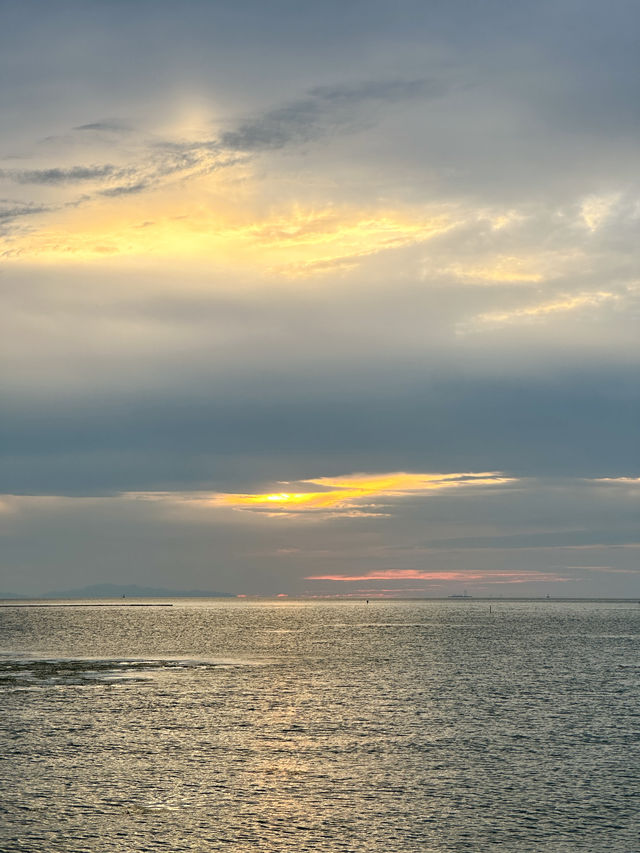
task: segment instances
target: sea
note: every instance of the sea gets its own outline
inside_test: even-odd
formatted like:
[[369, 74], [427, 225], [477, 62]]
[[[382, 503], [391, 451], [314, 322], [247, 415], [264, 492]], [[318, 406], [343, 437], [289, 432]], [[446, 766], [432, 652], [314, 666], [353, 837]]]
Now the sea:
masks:
[[128, 601], [65, 602], [0, 607], [0, 850], [4, 853], [126, 853], [136, 851], [202, 851], [434, 853], [499, 851], [503, 853], [633, 853], [640, 850], [640, 603], [484, 600], [308, 602], [174, 599], [154, 608]]

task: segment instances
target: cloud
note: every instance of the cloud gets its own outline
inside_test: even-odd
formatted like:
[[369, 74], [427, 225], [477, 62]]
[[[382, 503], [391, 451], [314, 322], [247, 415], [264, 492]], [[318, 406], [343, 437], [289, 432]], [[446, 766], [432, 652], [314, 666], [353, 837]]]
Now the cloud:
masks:
[[[176, 15], [174, 2], [130, 6], [123, 29], [121, 4], [71, 4], [78, 14], [60, 15], [51, 3], [30, 14], [26, 4], [11, 4], [10, 25], [0, 30], [4, 138], [2, 222], [2, 416], [0, 443], [2, 489], [28, 495], [83, 495], [87, 500], [30, 504], [2, 517], [14, 575], [76, 572], [166, 572], [168, 581], [179, 564], [193, 588], [218, 586], [201, 575], [228, 572], [226, 589], [303, 592], [302, 575], [361, 576], [386, 569], [564, 574], [580, 578], [581, 592], [633, 591], [631, 575], [552, 567], [581, 560], [628, 571], [635, 565], [637, 469], [640, 186], [638, 182], [637, 11], [628, 2], [574, 4], [425, 3], [413, 0], [348, 4], [189, 4], [189, 14]], [[511, 483], [419, 480], [428, 472], [501, 472]], [[396, 581], [443, 591], [464, 580]], [[400, 481], [383, 483], [380, 474], [344, 476], [347, 471], [392, 473]], [[519, 591], [539, 592], [546, 582], [533, 576]], [[153, 587], [166, 579], [135, 577]]]
[[[134, 173], [126, 183], [100, 189], [92, 197], [83, 197], [80, 204], [67, 202], [67, 215], [43, 220], [39, 228], [15, 237], [6, 248], [24, 260], [45, 255], [52, 261], [76, 256], [89, 257], [101, 254], [101, 247], [109, 245], [114, 253], [124, 257], [149, 256], [196, 259], [207, 264], [213, 255], [218, 264], [228, 263], [233, 276], [241, 267], [281, 280], [328, 274], [339, 268], [349, 269], [380, 253], [396, 251], [423, 243], [447, 231], [454, 224], [445, 212], [391, 208], [365, 209], [347, 206], [324, 205], [315, 207], [298, 204], [256, 216], [249, 199], [238, 197], [230, 203], [223, 195], [242, 174], [242, 163], [220, 165], [221, 175], [212, 167], [198, 177], [185, 178], [179, 185], [167, 184], [155, 172], [140, 178]], [[143, 196], [137, 204], [109, 206], [108, 200], [129, 196]], [[144, 231], [139, 230], [141, 221], [147, 223]], [[212, 196], [218, 203], [208, 201]]]
[[[567, 479], [561, 487], [551, 481], [526, 481], [509, 488], [444, 488], [436, 490], [437, 500], [415, 491], [384, 499], [392, 505], [392, 513], [373, 519], [345, 513], [319, 524], [301, 524], [298, 517], [281, 516], [278, 523], [259, 513], [239, 513], [215, 500], [222, 492], [169, 489], [155, 492], [76, 496], [0, 495], [6, 511], [0, 518], [7, 583], [20, 590], [29, 582], [35, 594], [46, 586], [40, 566], [75, 585], [100, 580], [100, 576], [125, 581], [134, 565], [137, 583], [161, 576], [163, 585], [173, 576], [173, 584], [210, 588], [215, 578], [216, 588], [241, 593], [285, 591], [294, 594], [323, 594], [352, 586], [443, 594], [467, 588], [474, 595], [487, 588], [507, 593], [516, 583], [523, 594], [545, 594], [548, 584], [571, 582], [571, 592], [608, 594], [630, 588], [637, 577], [637, 547], [601, 544], [598, 548], [560, 545], [554, 533], [573, 516], [581, 519], [586, 527], [598, 522], [603, 530], [626, 514], [629, 530], [638, 531], [625, 493], [607, 494], [607, 487]], [[482, 541], [493, 533], [516, 530], [533, 532], [540, 547], [530, 550], [524, 537], [484, 549]], [[460, 548], [454, 536], [450, 544], [435, 541], [442, 530], [477, 535], [478, 547]], [[352, 483], [355, 477], [322, 477], [328, 492], [334, 483]], [[229, 467], [229, 478], [238, 478], [241, 471], [235, 460]], [[181, 577], [176, 583], [175, 564], [180, 561]], [[397, 492], [397, 483], [383, 487]], [[118, 465], [118, 453], [111, 460]]]
[[626, 487], [635, 487], [640, 486], [640, 477], [611, 477], [607, 478], [599, 478], [592, 481], [597, 484], [614, 485], [618, 485]]
[[259, 151], [278, 150], [290, 145], [298, 145], [320, 138], [335, 131], [346, 132], [350, 129], [359, 129], [366, 120], [366, 108], [379, 103], [392, 103], [418, 98], [434, 98], [443, 94], [446, 88], [439, 82], [423, 80], [370, 81], [353, 85], [341, 85], [317, 87], [309, 91], [306, 96], [266, 112], [240, 125], [237, 129], [223, 132], [219, 140], [222, 147], [242, 151]]
[[[390, 515], [380, 510], [408, 497], [419, 498], [432, 496], [443, 490], [458, 490], [494, 487], [514, 483], [514, 479], [501, 476], [495, 472], [474, 473], [430, 474], [396, 472], [387, 474], [354, 474], [335, 478], [323, 477], [300, 481], [295, 486], [307, 490], [298, 492], [284, 490], [270, 493], [238, 493], [186, 490], [144, 491], [130, 491], [111, 496], [68, 497], [57, 495], [17, 499], [27, 505], [30, 499], [40, 506], [69, 504], [80, 500], [89, 504], [104, 501], [118, 501], [148, 504], [169, 510], [198, 514], [201, 519], [217, 511], [232, 510], [243, 510], [271, 517], [297, 518], [307, 514], [322, 520], [332, 518], [378, 518]], [[279, 483], [280, 487], [294, 485], [290, 483]]]
[[0, 199], [0, 220], [10, 221], [18, 218], [40, 214], [51, 210], [50, 206], [36, 204], [4, 202]]
[[22, 184], [35, 184], [52, 185], [74, 183], [90, 181], [97, 181], [112, 177], [118, 170], [112, 165], [107, 164], [99, 166], [75, 166], [67, 168], [56, 167], [45, 169], [23, 170], [0, 170], [0, 177], [8, 178]]
[[459, 489], [497, 486], [512, 483], [513, 479], [500, 476], [494, 472], [479, 474], [423, 474], [396, 472], [398, 473], [369, 475], [358, 474], [335, 478], [319, 478], [277, 485], [306, 489], [298, 492], [284, 490], [267, 493], [237, 493], [189, 490], [141, 491], [124, 492], [112, 499], [155, 505], [163, 511], [206, 523], [218, 513], [240, 510], [254, 516], [266, 518], [295, 519], [304, 518], [320, 521], [335, 519], [384, 518], [392, 514], [386, 510], [401, 499], [431, 496], [444, 489]]
[[139, 181], [135, 183], [112, 187], [100, 191], [100, 195], [107, 197], [114, 197], [138, 194], [149, 188], [150, 183], [147, 181]]
[[362, 574], [346, 575], [337, 574], [315, 575], [306, 576], [305, 580], [317, 580], [345, 582], [356, 582], [376, 580], [415, 580], [467, 582], [486, 584], [519, 584], [535, 582], [555, 582], [563, 583], [575, 580], [573, 578], [545, 572], [529, 571], [476, 571], [472, 570], [456, 571], [435, 571], [415, 569], [384, 569], [368, 571]]
[[[246, 156], [238, 157], [235, 152], [253, 153], [285, 147], [338, 131], [345, 132], [354, 123], [359, 126], [367, 107], [373, 104], [389, 104], [419, 97], [436, 97], [441, 91], [439, 84], [421, 80], [400, 81], [395, 80], [314, 88], [301, 98], [267, 111], [233, 130], [223, 131], [219, 136], [208, 139], [173, 139], [137, 133], [128, 125], [115, 121], [94, 122], [76, 126], [75, 131], [126, 131], [138, 141], [127, 141], [128, 163], [126, 167], [109, 164], [61, 166], [18, 170], [12, 169], [0, 170], [0, 176], [19, 184], [66, 187], [81, 183], [106, 182], [127, 178], [127, 182], [100, 190], [98, 196], [113, 197], [153, 190], [174, 176], [185, 175], [193, 177], [232, 167], [246, 161]], [[92, 201], [95, 196], [84, 194], [73, 202], [84, 205]]]
[[73, 131], [79, 131], [84, 132], [88, 131], [124, 133], [132, 132], [132, 126], [127, 122], [117, 119], [106, 119], [100, 121], [92, 122], [73, 127]]
[[596, 308], [607, 302], [618, 301], [621, 297], [615, 293], [604, 291], [598, 291], [568, 295], [548, 301], [508, 311], [495, 311], [479, 315], [470, 322], [473, 324], [501, 325], [519, 321], [539, 320], [553, 314], [575, 311], [586, 308]]
[[[254, 512], [267, 513], [271, 516], [285, 515], [292, 517], [313, 513], [322, 518], [338, 517], [343, 514], [353, 517], [376, 517], [388, 505], [388, 501], [409, 496], [426, 496], [434, 494], [443, 489], [494, 486], [515, 482], [512, 478], [505, 477], [496, 472], [475, 473], [433, 474], [395, 472], [386, 474], [354, 474], [335, 478], [323, 477], [302, 481], [298, 484], [281, 483], [282, 486], [306, 487], [304, 491], [294, 491], [288, 488], [269, 493], [257, 494], [220, 494], [213, 498], [214, 503]], [[308, 490], [308, 486], [318, 486], [320, 490]]]

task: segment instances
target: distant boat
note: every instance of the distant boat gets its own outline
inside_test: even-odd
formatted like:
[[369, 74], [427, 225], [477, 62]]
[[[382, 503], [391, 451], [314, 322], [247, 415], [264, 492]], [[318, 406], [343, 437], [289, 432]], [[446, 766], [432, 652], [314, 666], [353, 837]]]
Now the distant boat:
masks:
[[469, 599], [473, 598], [473, 596], [468, 594], [466, 592], [462, 594], [452, 594], [447, 597], [450, 599]]

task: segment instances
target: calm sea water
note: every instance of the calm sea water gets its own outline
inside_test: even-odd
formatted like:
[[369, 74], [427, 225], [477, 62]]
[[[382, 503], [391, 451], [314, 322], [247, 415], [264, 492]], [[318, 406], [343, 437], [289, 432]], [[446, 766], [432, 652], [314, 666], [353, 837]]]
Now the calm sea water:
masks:
[[1, 851], [16, 851], [118, 851], [339, 851], [397, 853], [460, 851], [619, 852], [640, 851], [640, 605], [629, 603], [491, 603], [462, 601], [319, 604], [182, 601], [169, 608], [96, 607], [0, 609]]

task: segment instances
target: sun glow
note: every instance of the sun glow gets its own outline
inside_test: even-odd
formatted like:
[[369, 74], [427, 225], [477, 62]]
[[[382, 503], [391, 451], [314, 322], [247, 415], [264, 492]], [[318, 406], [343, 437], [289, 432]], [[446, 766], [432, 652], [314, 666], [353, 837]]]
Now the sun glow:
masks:
[[377, 502], [381, 499], [386, 500], [404, 498], [414, 495], [429, 495], [445, 489], [476, 487], [492, 487], [513, 482], [512, 478], [505, 477], [499, 472], [432, 474], [395, 472], [386, 474], [354, 474], [335, 477], [323, 477], [301, 481], [299, 485], [320, 487], [309, 491], [284, 492], [219, 494], [213, 499], [217, 503], [239, 509], [251, 509], [258, 512], [266, 509], [284, 512], [302, 512], [333, 511], [369, 515], [366, 510], [380, 510], [386, 505]]
[[218, 171], [138, 191], [137, 186], [113, 188], [114, 196], [98, 195], [79, 204], [62, 205], [32, 216], [28, 227], [20, 227], [0, 238], [0, 257], [15, 262], [66, 263], [100, 261], [107, 259], [185, 261], [204, 270], [212, 264], [240, 272], [260, 270], [261, 274], [286, 280], [315, 276], [342, 269], [350, 269], [375, 254], [423, 242], [453, 226], [446, 215], [418, 210], [368, 209], [331, 205], [309, 206], [297, 205], [265, 209], [252, 188], [250, 167], [240, 160]]

